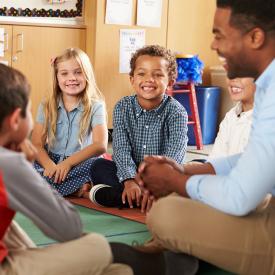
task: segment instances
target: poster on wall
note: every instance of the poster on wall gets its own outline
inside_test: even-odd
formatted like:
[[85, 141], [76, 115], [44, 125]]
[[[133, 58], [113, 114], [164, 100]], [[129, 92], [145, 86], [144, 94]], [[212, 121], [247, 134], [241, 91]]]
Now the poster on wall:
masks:
[[1, 42], [0, 40], [0, 57], [4, 57], [4, 42]]
[[121, 29], [120, 32], [120, 49], [119, 72], [122, 73], [129, 73], [130, 71], [130, 60], [134, 52], [145, 45], [145, 30], [143, 29]]
[[132, 23], [132, 7], [133, 5], [132, 0], [107, 0], [106, 10], [105, 23], [106, 24], [131, 25]]
[[50, 4], [61, 4], [67, 2], [72, 2], [72, 0], [48, 0], [46, 1]]
[[137, 13], [137, 25], [141, 26], [152, 27], [161, 27], [162, 4], [162, 0], [138, 0]]
[[0, 28], [0, 57], [4, 57], [4, 28]]
[[4, 28], [0, 28], [0, 42], [4, 42], [4, 35], [5, 29]]

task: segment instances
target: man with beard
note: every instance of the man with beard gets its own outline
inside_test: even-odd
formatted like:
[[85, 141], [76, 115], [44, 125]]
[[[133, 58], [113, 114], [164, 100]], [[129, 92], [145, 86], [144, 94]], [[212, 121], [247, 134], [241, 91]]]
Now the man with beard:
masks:
[[[189, 254], [229, 271], [240, 274], [274, 274], [275, 258], [275, 197], [268, 197], [269, 192], [275, 194], [275, 87], [275, 0], [217, 0], [217, 7], [213, 27], [214, 39], [211, 46], [219, 55], [225, 59], [229, 78], [244, 77], [253, 77], [256, 81], [257, 88], [255, 98], [252, 127], [249, 141], [244, 153], [224, 158], [216, 159], [204, 164], [187, 164], [182, 167], [171, 160], [163, 157], [153, 156], [147, 157], [141, 165], [136, 179], [142, 187], [158, 201], [153, 206], [147, 218], [147, 225], [154, 239], [138, 250], [143, 252], [139, 256], [162, 250], [167, 250]], [[166, 196], [172, 193], [177, 195]]]

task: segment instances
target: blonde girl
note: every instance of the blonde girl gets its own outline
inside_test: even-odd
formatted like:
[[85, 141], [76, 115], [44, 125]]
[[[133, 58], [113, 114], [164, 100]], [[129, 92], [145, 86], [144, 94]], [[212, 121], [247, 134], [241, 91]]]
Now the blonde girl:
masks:
[[52, 90], [48, 98], [40, 104], [32, 137], [32, 141], [38, 151], [38, 158], [34, 165], [35, 169], [63, 196], [72, 194], [79, 197], [82, 196], [86, 197], [90, 188], [91, 178], [90, 166], [97, 157], [106, 152], [107, 146], [107, 135], [106, 114], [104, 100], [102, 95], [97, 87], [91, 63], [88, 57], [82, 50], [75, 48], [65, 49], [63, 53], [55, 58], [52, 63], [53, 79], [53, 85]]

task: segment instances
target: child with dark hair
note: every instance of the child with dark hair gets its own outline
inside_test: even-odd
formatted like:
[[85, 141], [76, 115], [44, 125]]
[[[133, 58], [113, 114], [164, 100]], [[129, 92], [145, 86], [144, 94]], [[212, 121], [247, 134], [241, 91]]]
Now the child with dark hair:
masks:
[[142, 192], [140, 188], [135, 181], [138, 166], [142, 161], [145, 155], [160, 155], [169, 157], [175, 160], [178, 164], [183, 164], [184, 160], [187, 143], [187, 114], [183, 106], [165, 93], [168, 88], [173, 86], [177, 75], [177, 68], [175, 56], [171, 51], [157, 45], [151, 45], [139, 49], [132, 57], [130, 64], [131, 69], [130, 74], [130, 81], [135, 92], [135, 95], [127, 96], [121, 99], [115, 106], [113, 118], [113, 161], [102, 159], [96, 160], [92, 165], [92, 179], [94, 186], [91, 190], [90, 194], [90, 198], [93, 202], [102, 206], [114, 207], [123, 205], [133, 207], [134, 205], [141, 206], [141, 211], [149, 210], [151, 203], [148, 194]]
[[[128, 266], [111, 264], [112, 254], [108, 242], [104, 237], [97, 234], [83, 234], [81, 221], [76, 209], [47, 184], [43, 184], [43, 179], [33, 168], [30, 162], [36, 155], [36, 150], [27, 139], [32, 127], [31, 104], [29, 100], [29, 85], [25, 77], [18, 71], [4, 65], [0, 63], [0, 186], [0, 274], [30, 275], [59, 274], [133, 274]], [[17, 210], [32, 220], [44, 234], [53, 239], [62, 243], [41, 248], [37, 248], [31, 240], [13, 219]]]

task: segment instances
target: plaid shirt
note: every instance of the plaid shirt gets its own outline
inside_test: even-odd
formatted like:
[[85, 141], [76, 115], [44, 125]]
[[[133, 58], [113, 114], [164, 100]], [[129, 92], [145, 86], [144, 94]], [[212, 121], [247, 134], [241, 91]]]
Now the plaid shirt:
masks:
[[115, 106], [113, 117], [113, 159], [117, 167], [117, 175], [120, 182], [130, 179], [135, 177], [138, 165], [142, 162], [144, 155], [161, 155], [169, 157], [181, 164], [183, 164], [187, 145], [187, 126], [188, 116], [183, 106], [178, 101], [164, 94], [163, 102], [156, 109], [150, 110], [143, 110], [139, 104], [135, 95], [122, 98]]

